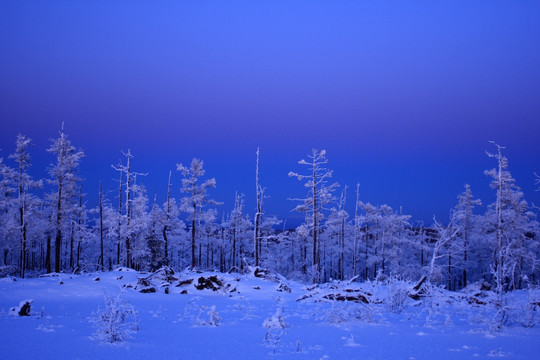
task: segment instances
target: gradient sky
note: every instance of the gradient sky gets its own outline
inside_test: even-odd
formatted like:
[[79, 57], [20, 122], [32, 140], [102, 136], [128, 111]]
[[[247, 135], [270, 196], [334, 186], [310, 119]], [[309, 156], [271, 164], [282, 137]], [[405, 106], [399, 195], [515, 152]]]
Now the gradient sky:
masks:
[[[353, 189], [359, 180], [361, 200], [375, 204], [387, 204], [429, 224], [434, 215], [445, 222], [466, 182], [485, 205], [495, 199], [484, 170], [497, 166], [485, 153], [493, 139], [505, 147], [511, 171], [529, 202], [540, 205], [540, 193], [535, 191], [533, 171], [540, 172], [540, 1], [231, 1], [0, 1], [0, 157], [8, 158], [19, 131], [34, 140], [32, 175], [45, 178], [47, 164], [54, 160], [46, 151], [50, 138], [56, 137], [63, 121], [72, 143], [86, 152], [80, 171], [86, 179], [89, 206], [95, 206], [100, 178], [108, 190], [114, 191], [116, 174], [109, 166], [121, 160], [121, 150], [132, 150], [134, 170], [150, 174], [140, 181], [163, 203], [169, 170], [173, 170], [174, 197], [180, 197], [180, 173], [175, 171], [176, 163], [188, 164], [193, 157], [204, 159], [208, 177], [216, 177], [217, 187], [210, 195], [225, 203], [221, 210], [230, 211], [236, 190], [246, 194], [246, 211], [253, 214], [255, 150], [261, 148], [261, 182], [267, 189], [266, 212], [298, 225], [290, 210], [296, 205], [286, 199], [306, 193], [301, 183], [287, 175], [290, 170], [302, 171], [297, 162], [314, 148], [325, 149], [336, 181]], [[349, 192], [349, 209], [353, 208], [354, 193]]]

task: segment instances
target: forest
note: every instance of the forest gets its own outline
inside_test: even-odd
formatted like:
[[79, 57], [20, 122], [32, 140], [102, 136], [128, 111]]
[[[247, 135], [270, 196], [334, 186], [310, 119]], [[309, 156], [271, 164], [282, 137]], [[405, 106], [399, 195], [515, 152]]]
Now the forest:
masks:
[[[305, 223], [294, 229], [284, 229], [279, 218], [266, 216], [264, 210], [265, 188], [260, 184], [258, 151], [253, 173], [253, 183], [257, 201], [254, 213], [247, 212], [243, 194], [237, 193], [231, 212], [224, 212], [220, 203], [212, 199], [211, 192], [216, 186], [216, 179], [206, 175], [203, 161], [196, 158], [189, 164], [176, 166], [183, 177], [181, 185], [174, 186], [169, 179], [166, 201], [161, 204], [144, 189], [144, 174], [133, 171], [131, 151], [124, 152], [124, 161], [112, 166], [117, 172], [118, 186], [113, 197], [107, 199], [100, 184], [99, 205], [88, 209], [83, 190], [84, 181], [78, 171], [85, 152], [76, 148], [62, 130], [47, 150], [54, 160], [48, 167], [48, 179], [33, 179], [29, 173], [31, 140], [23, 135], [17, 137], [14, 152], [5, 159], [0, 159], [0, 244], [1, 248], [0, 275], [31, 277], [46, 273], [75, 273], [112, 270], [121, 266], [141, 271], [154, 271], [165, 265], [179, 270], [188, 268], [224, 272], [241, 272], [249, 266], [257, 266], [304, 283], [322, 283], [353, 278], [364, 281], [394, 277], [416, 281], [422, 278], [451, 290], [458, 290], [473, 282], [484, 282], [501, 293], [537, 284], [540, 275], [538, 265], [540, 250], [538, 240], [539, 228], [534, 207], [529, 205], [509, 171], [503, 147], [493, 142], [493, 152], [487, 152], [495, 167], [484, 172], [497, 199], [482, 214], [477, 211], [482, 202], [474, 197], [471, 187], [465, 184], [448, 219], [434, 219], [433, 223], [425, 226], [412, 223], [411, 217], [386, 205], [376, 205], [360, 201], [358, 188], [351, 190], [333, 182], [325, 150], [313, 150], [288, 176], [303, 183], [307, 191], [291, 201], [295, 211], [305, 214]], [[346, 199], [353, 197], [354, 215], [345, 210]]]

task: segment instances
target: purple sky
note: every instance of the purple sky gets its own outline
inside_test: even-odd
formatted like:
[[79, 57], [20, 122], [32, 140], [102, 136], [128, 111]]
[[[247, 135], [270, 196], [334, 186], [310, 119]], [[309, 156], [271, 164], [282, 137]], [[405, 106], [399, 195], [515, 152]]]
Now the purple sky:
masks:
[[[246, 193], [246, 210], [253, 214], [255, 150], [261, 147], [261, 180], [267, 191], [266, 211], [295, 223], [292, 203], [285, 199], [302, 195], [305, 187], [286, 173], [301, 170], [297, 162], [314, 148], [327, 149], [329, 165], [339, 183], [353, 189], [360, 180], [361, 200], [379, 204], [385, 203], [429, 224], [434, 215], [445, 221], [465, 183], [471, 184], [473, 193], [487, 204], [494, 198], [484, 171], [497, 165], [485, 155], [491, 139], [506, 147], [511, 171], [529, 202], [540, 204], [540, 192], [535, 192], [533, 171], [540, 172], [540, 3], [536, 1], [369, 2], [355, 1], [134, 2], [130, 1], [0, 1], [0, 157], [12, 153], [17, 132], [30, 136], [37, 145], [32, 149], [34, 177], [43, 177], [52, 158], [46, 151], [49, 139], [57, 136], [62, 121], [73, 144], [83, 149], [87, 155], [81, 164], [90, 206], [94, 206], [99, 179], [112, 191], [116, 174], [109, 166], [121, 158], [120, 150], [132, 149], [135, 170], [150, 173], [142, 182], [160, 202], [164, 201], [168, 171], [196, 156], [204, 160], [208, 176], [217, 178], [217, 188], [210, 194], [226, 204], [221, 209], [229, 212], [236, 190]], [[174, 172], [175, 197], [180, 197], [180, 173]], [[349, 193], [349, 208], [353, 207], [353, 192]]]

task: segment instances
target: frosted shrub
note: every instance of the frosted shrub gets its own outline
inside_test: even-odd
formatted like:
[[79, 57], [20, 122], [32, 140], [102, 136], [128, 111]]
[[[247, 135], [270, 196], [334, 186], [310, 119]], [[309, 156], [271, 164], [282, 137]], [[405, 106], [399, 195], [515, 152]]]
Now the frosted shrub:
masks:
[[539, 303], [538, 298], [535, 297], [531, 289], [529, 289], [527, 303], [523, 306], [521, 320], [521, 324], [525, 327], [531, 328], [535, 326], [539, 323], [537, 308]]
[[370, 323], [379, 321], [382, 317], [382, 311], [381, 307], [377, 303], [376, 292], [378, 288], [378, 283], [370, 280], [366, 281], [367, 291], [372, 296], [366, 296], [367, 304], [362, 305], [360, 312], [359, 318], [363, 321]]
[[393, 279], [388, 285], [387, 294], [385, 301], [386, 306], [389, 311], [395, 313], [401, 313], [406, 307], [406, 302], [408, 299], [408, 289], [405, 283], [398, 281]]
[[[216, 310], [216, 307], [217, 306], [213, 305], [209, 307], [207, 306], [201, 306], [197, 320], [196, 325], [205, 326], [219, 326], [220, 322], [221, 322], [221, 318]], [[208, 320], [202, 320], [201, 317], [205, 312], [208, 316]]]
[[333, 301], [331, 309], [327, 312], [324, 320], [330, 323], [334, 324], [338, 324], [347, 322], [358, 317], [356, 313], [354, 308], [343, 302]]
[[282, 308], [278, 307], [274, 315], [264, 320], [263, 325], [266, 331], [263, 342], [273, 347], [273, 351], [275, 352], [277, 346], [282, 336], [286, 333], [285, 329], [286, 329], [288, 325], [285, 321], [285, 318], [282, 314]]
[[197, 303], [201, 300], [199, 296], [195, 296], [189, 300], [184, 309], [184, 314], [178, 316], [179, 320], [191, 320], [195, 324], [198, 320], [198, 315], [200, 315], [200, 310], [201, 306]]
[[113, 343], [122, 342], [132, 338], [132, 336], [138, 329], [137, 313], [132, 305], [122, 298], [122, 292], [114, 296], [109, 296], [105, 295], [105, 310], [98, 309], [94, 314], [90, 321], [96, 328], [94, 335], [95, 339], [107, 343]]

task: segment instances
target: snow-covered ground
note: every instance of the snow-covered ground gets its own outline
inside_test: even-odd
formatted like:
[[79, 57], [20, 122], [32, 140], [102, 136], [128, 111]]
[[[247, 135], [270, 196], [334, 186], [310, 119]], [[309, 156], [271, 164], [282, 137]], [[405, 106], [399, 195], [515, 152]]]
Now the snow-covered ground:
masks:
[[[498, 332], [493, 332], [494, 307], [489, 304], [489, 292], [480, 293], [474, 289], [467, 292], [452, 293], [436, 290], [433, 297], [414, 300], [402, 293], [410, 284], [398, 283], [387, 285], [338, 282], [317, 286], [309, 286], [289, 281], [277, 276], [256, 277], [253, 272], [246, 274], [181, 273], [169, 274], [162, 272], [152, 275], [123, 268], [111, 272], [77, 275], [62, 274], [30, 279], [0, 278], [0, 359], [282, 359], [458, 359], [504, 357], [515, 359], [540, 359], [540, 327], [525, 327], [520, 324], [529, 320], [538, 323], [538, 306], [527, 309], [530, 292], [518, 292], [509, 296], [512, 321]], [[111, 344], [99, 341], [95, 322], [97, 312], [105, 309], [105, 296], [115, 296], [122, 291], [121, 297], [137, 311], [137, 322], [130, 325], [138, 328], [128, 341]], [[10, 314], [10, 310], [24, 300], [32, 300], [30, 317]], [[368, 303], [330, 300], [342, 297], [358, 298], [369, 293]], [[200, 276], [207, 280], [201, 284], [220, 289], [196, 289]], [[140, 293], [141, 289], [156, 288], [156, 293]], [[471, 297], [487, 305], [471, 305]], [[208, 279], [211, 275], [217, 275], [218, 284]]]

